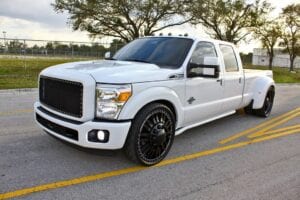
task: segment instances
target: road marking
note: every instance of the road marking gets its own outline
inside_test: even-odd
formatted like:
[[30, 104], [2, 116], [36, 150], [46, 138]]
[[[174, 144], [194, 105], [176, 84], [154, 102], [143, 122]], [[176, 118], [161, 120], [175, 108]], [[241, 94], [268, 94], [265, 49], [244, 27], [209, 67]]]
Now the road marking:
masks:
[[219, 141], [219, 144], [225, 144], [230, 142], [236, 139], [246, 135], [254, 132], [261, 128], [263, 128], [269, 125], [271, 125], [276, 122], [283, 119], [284, 118], [294, 114], [300, 111], [300, 107], [296, 109], [288, 112], [276, 117], [262, 123], [254, 127], [238, 133], [231, 136], [227, 138], [223, 139]]
[[[292, 133], [290, 134], [295, 133], [300, 133], [300, 129], [296, 129], [287, 131], [283, 132], [285, 133]], [[259, 135], [258, 137], [260, 137]]]
[[286, 131], [294, 130], [295, 131], [300, 130], [300, 125], [293, 125], [295, 126], [290, 126], [274, 130], [272, 130], [260, 133], [260, 134], [255, 133], [247, 136], [247, 137], [251, 139], [252, 138], [259, 137], [261, 136], [274, 134]]
[[122, 175], [141, 171], [146, 169], [150, 169], [169, 165], [202, 157], [215, 154], [217, 153], [226, 151], [243, 147], [248, 145], [265, 141], [294, 134], [299, 134], [297, 133], [293, 133], [289, 131], [253, 139], [252, 140], [241, 142], [208, 150], [191, 154], [181, 156], [171, 159], [165, 160], [158, 164], [152, 167], [148, 167], [138, 166], [107, 172], [102, 173], [93, 175], [80, 177], [78, 178], [50, 183], [37, 186], [4, 193], [0, 194], [0, 199], [4, 199], [13, 198], [37, 192], [40, 192], [53, 189], [61, 188], [74, 185], [80, 184], [88, 182], [97, 181], [104, 179]]
[[300, 115], [300, 111], [299, 113], [295, 113], [283, 119], [273, 123], [265, 127], [264, 127], [257, 132], [253, 134], [252, 133], [252, 137], [256, 137], [263, 134], [267, 131], [277, 126], [279, 126], [284, 123], [288, 121], [293, 119], [294, 118], [299, 116]]
[[20, 110], [16, 110], [4, 112], [0, 112], [0, 116], [6, 116], [19, 114], [26, 113], [32, 113], [33, 111], [33, 109], [22, 109]]

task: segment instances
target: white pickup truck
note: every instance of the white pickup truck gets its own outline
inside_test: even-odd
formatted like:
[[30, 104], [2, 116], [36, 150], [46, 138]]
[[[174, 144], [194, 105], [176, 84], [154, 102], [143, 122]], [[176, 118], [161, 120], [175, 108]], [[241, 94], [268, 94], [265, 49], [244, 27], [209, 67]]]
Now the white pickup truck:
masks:
[[131, 42], [118, 51], [113, 57], [106, 56], [106, 60], [88, 61], [63, 64], [47, 68], [40, 73], [39, 82], [39, 100], [34, 106], [36, 121], [46, 132], [62, 140], [84, 147], [100, 149], [119, 149], [124, 147], [126, 153], [130, 159], [145, 165], [153, 165], [161, 161], [168, 153], [172, 145], [174, 136], [182, 133], [186, 130], [234, 113], [238, 109], [245, 108], [246, 112], [265, 117], [269, 116], [272, 108], [275, 92], [275, 86], [271, 71], [247, 70], [243, 69], [239, 54], [234, 45], [226, 42], [192, 37], [155, 36], [139, 38]]

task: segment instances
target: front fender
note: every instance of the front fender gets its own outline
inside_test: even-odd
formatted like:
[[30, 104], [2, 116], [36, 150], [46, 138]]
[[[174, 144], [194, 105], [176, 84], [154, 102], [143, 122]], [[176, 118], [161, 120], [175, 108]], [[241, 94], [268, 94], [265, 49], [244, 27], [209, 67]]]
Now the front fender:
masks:
[[131, 97], [128, 101], [124, 106], [119, 116], [119, 119], [122, 120], [129, 119], [133, 119], [138, 112], [146, 105], [152, 102], [156, 101], [160, 101], [162, 100], [170, 102], [173, 106], [175, 110], [177, 119], [177, 127], [179, 127], [182, 125], [184, 116], [183, 113], [183, 107], [180, 101], [180, 99], [176, 92], [175, 93], [172, 89], [165, 87], [151, 87]]
[[252, 108], [254, 109], [258, 109], [262, 108], [267, 93], [270, 87], [274, 86], [275, 88], [275, 84], [273, 79], [269, 77], [262, 77], [257, 79], [256, 78], [255, 83], [253, 89], [253, 95], [252, 100], [253, 98], [253, 103]]

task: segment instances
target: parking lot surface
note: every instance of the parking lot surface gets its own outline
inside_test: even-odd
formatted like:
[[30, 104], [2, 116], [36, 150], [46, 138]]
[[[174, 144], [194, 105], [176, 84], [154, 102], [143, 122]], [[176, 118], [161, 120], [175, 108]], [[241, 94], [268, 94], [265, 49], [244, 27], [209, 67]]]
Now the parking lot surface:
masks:
[[127, 160], [122, 150], [112, 151], [95, 150], [80, 148], [60, 141], [44, 133], [35, 123], [33, 119], [33, 104], [37, 97], [37, 90], [23, 91], [0, 91], [0, 199], [14, 198], [21, 199], [182, 199], [221, 199], [226, 200], [245, 199], [300, 200], [300, 85], [277, 85], [275, 103], [271, 116], [267, 119], [256, 117], [239, 112], [233, 115], [187, 131], [176, 137], [172, 148], [168, 156], [163, 162], [156, 166], [148, 168], [139, 166]]

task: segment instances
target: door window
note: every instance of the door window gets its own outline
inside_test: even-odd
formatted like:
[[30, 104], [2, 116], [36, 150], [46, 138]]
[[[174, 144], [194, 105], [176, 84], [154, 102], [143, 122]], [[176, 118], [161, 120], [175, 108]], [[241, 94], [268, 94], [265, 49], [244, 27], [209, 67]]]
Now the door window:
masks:
[[239, 71], [239, 69], [235, 53], [232, 47], [228, 45], [220, 45], [220, 49], [223, 55], [223, 56], [225, 67], [226, 72], [232, 72]]
[[206, 42], [199, 42], [196, 47], [191, 57], [190, 63], [201, 64], [202, 64], [204, 56], [205, 57], [217, 57], [216, 51], [214, 45], [212, 43]]

